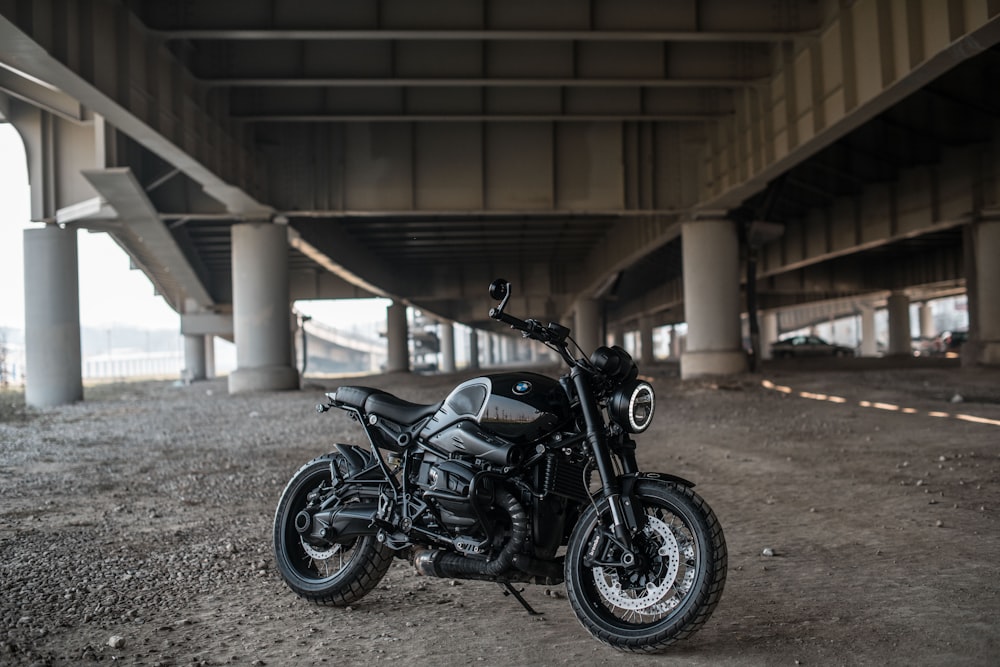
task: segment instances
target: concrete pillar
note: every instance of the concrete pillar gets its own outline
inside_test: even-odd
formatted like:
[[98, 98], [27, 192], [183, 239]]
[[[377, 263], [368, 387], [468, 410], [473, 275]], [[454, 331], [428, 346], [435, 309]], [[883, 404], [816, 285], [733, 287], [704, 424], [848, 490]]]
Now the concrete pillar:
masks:
[[601, 343], [600, 303], [597, 299], [581, 298], [576, 303], [574, 328], [571, 334], [588, 358]]
[[937, 333], [934, 326], [933, 312], [929, 302], [922, 302], [919, 307], [919, 311], [920, 335], [922, 340], [928, 340], [935, 337]]
[[468, 338], [469, 352], [469, 369], [477, 369], [480, 367], [479, 358], [479, 332], [475, 329], [470, 329]]
[[505, 336], [502, 338], [503, 344], [503, 358], [505, 364], [514, 364], [517, 360], [516, 339], [510, 336]]
[[214, 335], [207, 335], [204, 337], [205, 349], [205, 373], [206, 379], [212, 379], [216, 377]]
[[388, 354], [387, 367], [387, 372], [410, 372], [409, 357], [407, 309], [405, 304], [394, 301], [391, 305], [387, 307], [387, 350]]
[[83, 398], [79, 306], [77, 239], [75, 229], [62, 229], [55, 225], [47, 225], [43, 228], [25, 230], [23, 235], [25, 308], [25, 400], [28, 406], [47, 407], [74, 402]]
[[185, 334], [184, 341], [185, 369], [183, 373], [183, 379], [188, 382], [198, 381], [206, 379], [206, 337], [202, 335], [195, 335]]
[[654, 359], [653, 336], [653, 319], [648, 316], [642, 316], [639, 321], [640, 357], [640, 365], [647, 365], [653, 363]]
[[681, 357], [681, 379], [745, 372], [747, 368], [746, 355], [741, 346], [739, 244], [735, 223], [726, 219], [684, 222], [682, 229], [683, 281], [685, 310], [688, 327], [686, 352]]
[[670, 330], [670, 340], [669, 355], [674, 361], [679, 360], [682, 353], [681, 348], [681, 337], [677, 330], [676, 325], [671, 325]]
[[889, 342], [887, 354], [891, 356], [907, 356], [912, 355], [912, 347], [909, 308], [910, 304], [908, 296], [901, 292], [894, 292], [889, 296], [887, 305], [889, 332]]
[[619, 324], [615, 326], [610, 334], [611, 340], [609, 344], [619, 346], [624, 349], [624, 340], [625, 334], [624, 325], [619, 323]]
[[456, 371], [455, 353], [454, 324], [450, 322], [440, 322], [440, 371], [446, 373], [452, 373]]
[[777, 341], [779, 336], [778, 325], [778, 318], [777, 313], [772, 311], [762, 313], [761, 317], [760, 348], [761, 356], [764, 360], [773, 358], [771, 350], [771, 344]]
[[261, 222], [234, 224], [232, 232], [233, 327], [236, 347], [237, 367], [228, 377], [229, 393], [239, 393], [248, 391], [293, 389], [298, 387], [298, 373], [292, 365], [289, 319], [289, 279], [287, 259], [287, 230], [285, 226]]
[[865, 357], [874, 357], [878, 355], [878, 348], [875, 327], [875, 309], [873, 305], [869, 304], [861, 304], [859, 308], [861, 315], [861, 335], [860, 356]]
[[[1000, 365], [1000, 261], [1000, 220], [980, 221], [973, 229], [975, 240], [973, 251], [975, 256], [975, 298], [970, 300], [970, 314], [974, 316], [975, 326], [969, 326], [973, 334], [971, 351], [974, 359], [980, 363], [992, 365]], [[963, 349], [963, 357], [967, 355]]]

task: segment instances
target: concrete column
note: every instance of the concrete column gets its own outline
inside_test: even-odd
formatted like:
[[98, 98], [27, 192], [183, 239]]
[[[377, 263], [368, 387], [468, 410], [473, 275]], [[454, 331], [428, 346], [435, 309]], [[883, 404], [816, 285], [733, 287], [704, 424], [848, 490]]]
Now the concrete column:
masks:
[[387, 309], [387, 349], [388, 353], [387, 372], [410, 372], [409, 362], [407, 308], [405, 304], [394, 301]]
[[745, 372], [747, 368], [746, 356], [741, 346], [739, 244], [735, 223], [726, 219], [685, 222], [682, 228], [682, 244], [684, 299], [688, 327], [686, 351], [681, 358], [681, 379]]
[[468, 338], [469, 352], [469, 369], [477, 369], [480, 367], [479, 358], [479, 332], [475, 329], [470, 329]]
[[184, 335], [185, 369], [183, 373], [183, 380], [190, 382], [206, 379], [206, 337], [202, 335]]
[[653, 336], [653, 319], [648, 316], [642, 316], [639, 321], [640, 357], [640, 365], [647, 365], [654, 362]]
[[679, 360], [682, 352], [681, 347], [680, 334], [678, 333], [676, 325], [671, 325], [670, 332], [670, 340], [669, 355], [674, 361]]
[[503, 356], [505, 364], [512, 364], [517, 362], [516, 339], [510, 336], [505, 336], [502, 338], [503, 344]]
[[289, 319], [289, 279], [287, 259], [287, 231], [286, 226], [260, 222], [236, 224], [232, 228], [233, 324], [236, 347], [237, 367], [229, 376], [228, 383], [229, 393], [238, 393], [251, 391], [292, 389], [298, 387], [298, 373], [292, 365]]
[[928, 340], [936, 336], [937, 333], [934, 326], [933, 312], [929, 302], [924, 302], [919, 305], [920, 328], [920, 335], [923, 340]]
[[207, 335], [204, 337], [205, 349], [205, 373], [206, 379], [212, 379], [216, 377], [215, 360], [215, 356], [214, 335]]
[[974, 307], [975, 326], [969, 328], [976, 334], [972, 351], [979, 364], [1000, 365], [1000, 261], [1000, 220], [989, 220], [977, 223], [973, 230], [975, 241], [973, 250], [975, 257], [975, 298], [970, 300], [970, 306]]
[[761, 356], [764, 360], [773, 358], [771, 350], [771, 344], [778, 340], [779, 335], [778, 328], [778, 320], [777, 313], [772, 311], [762, 313], [761, 317], [760, 348]]
[[907, 295], [901, 292], [894, 292], [889, 296], [887, 305], [889, 332], [889, 342], [887, 354], [891, 356], [907, 356], [912, 355], [912, 349], [909, 307], [910, 303]]
[[601, 343], [600, 303], [597, 299], [581, 298], [576, 303], [574, 328], [571, 334], [588, 358]]
[[861, 335], [860, 356], [865, 357], [875, 357], [878, 353], [878, 348], [875, 327], [875, 308], [870, 304], [861, 304], [859, 308], [861, 315]]
[[440, 371], [446, 373], [452, 373], [456, 371], [455, 353], [454, 324], [450, 322], [440, 322]]
[[28, 406], [47, 407], [74, 402], [83, 398], [79, 306], [77, 239], [75, 229], [62, 229], [55, 225], [48, 225], [43, 228], [24, 230], [23, 237], [25, 307], [25, 400]]
[[624, 325], [618, 323], [613, 329], [611, 333], [612, 342], [610, 344], [622, 347], [624, 350], [624, 340], [625, 334]]

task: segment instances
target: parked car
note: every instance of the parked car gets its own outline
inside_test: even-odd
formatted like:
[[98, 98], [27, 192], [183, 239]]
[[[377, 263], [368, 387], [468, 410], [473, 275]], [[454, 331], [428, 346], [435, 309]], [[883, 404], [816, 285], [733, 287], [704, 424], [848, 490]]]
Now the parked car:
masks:
[[950, 356], [957, 356], [960, 352], [961, 346], [968, 341], [968, 331], [963, 330], [961, 331], [945, 331], [935, 338], [931, 346], [931, 352], [934, 354]]
[[784, 338], [771, 344], [771, 353], [774, 358], [811, 357], [821, 357], [826, 356], [843, 357], [854, 356], [854, 349], [847, 347], [830, 343], [816, 336], [806, 335], [798, 335]]

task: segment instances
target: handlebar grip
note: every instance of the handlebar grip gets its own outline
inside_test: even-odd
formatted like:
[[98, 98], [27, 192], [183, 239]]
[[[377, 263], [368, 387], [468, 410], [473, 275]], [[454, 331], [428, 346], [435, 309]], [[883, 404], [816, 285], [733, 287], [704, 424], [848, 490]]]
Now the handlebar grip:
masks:
[[489, 314], [491, 318], [507, 324], [516, 329], [523, 331], [527, 328], [526, 322], [520, 319], [502, 312], [496, 308], [491, 308]]

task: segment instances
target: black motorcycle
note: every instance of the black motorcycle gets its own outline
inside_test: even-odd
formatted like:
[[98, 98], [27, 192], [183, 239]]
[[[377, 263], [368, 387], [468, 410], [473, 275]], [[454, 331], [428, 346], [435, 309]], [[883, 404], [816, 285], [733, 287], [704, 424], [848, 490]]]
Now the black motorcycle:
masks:
[[566, 585], [567, 596], [579, 621], [597, 639], [623, 651], [654, 652], [690, 635], [707, 621], [722, 596], [727, 570], [727, 552], [722, 528], [710, 507], [692, 489], [693, 483], [668, 473], [639, 472], [633, 436], [651, 424], [655, 402], [652, 385], [638, 377], [637, 365], [621, 347], [600, 347], [587, 359], [571, 355], [569, 329], [558, 324], [519, 319], [505, 313], [511, 285], [500, 279], [490, 285], [490, 295], [501, 302], [488, 315], [556, 351], [571, 369], [558, 380], [527, 372], [498, 373], [460, 383], [442, 402], [430, 405], [410, 403], [384, 391], [360, 386], [340, 386], [317, 411], [341, 408], [359, 422], [372, 446], [335, 444], [335, 451], [306, 463], [288, 482], [277, 507], [273, 533], [277, 567], [283, 579], [296, 594], [320, 604], [349, 605], [375, 588], [395, 557], [409, 559], [421, 575], [497, 582], [529, 611], [535, 613], [514, 584]]

